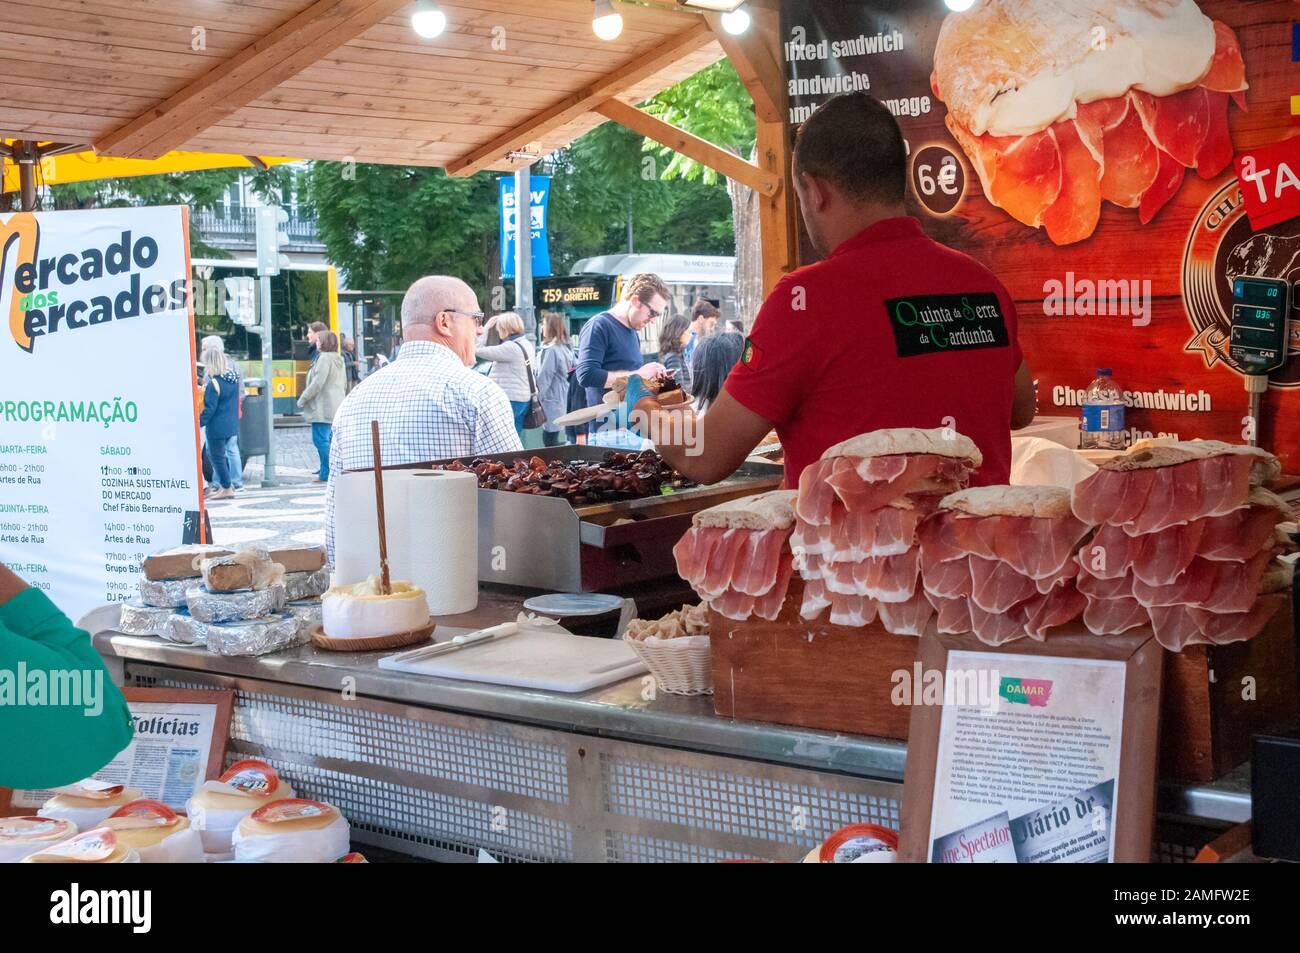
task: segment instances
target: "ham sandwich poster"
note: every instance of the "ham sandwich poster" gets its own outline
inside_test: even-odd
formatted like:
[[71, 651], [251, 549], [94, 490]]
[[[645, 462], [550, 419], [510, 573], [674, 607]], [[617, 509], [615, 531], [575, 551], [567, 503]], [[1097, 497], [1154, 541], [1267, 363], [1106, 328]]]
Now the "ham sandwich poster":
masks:
[[[1290, 0], [977, 0], [968, 12], [951, 12], [941, 0], [794, 0], [783, 5], [782, 39], [792, 127], [802, 122], [816, 105], [835, 94], [863, 89], [885, 103], [898, 118], [909, 147], [909, 209], [933, 238], [978, 258], [1001, 278], [1017, 302], [1021, 342], [1038, 385], [1040, 414], [1076, 417], [1082, 393], [1099, 367], [1110, 367], [1126, 393], [1129, 439], [1161, 435], [1243, 441], [1250, 425], [1243, 376], [1227, 355], [1233, 278], [1259, 276], [1300, 282], [1300, 217], [1253, 230], [1234, 158], [1294, 137], [1291, 154], [1300, 157], [1300, 120], [1290, 116], [1290, 96], [1300, 93], [1300, 64], [1292, 63], [1292, 27], [1300, 12]], [[1286, 472], [1300, 472], [1300, 322], [1292, 305], [1290, 360], [1271, 376], [1257, 429], [1259, 444], [1280, 455]], [[1278, 202], [1300, 199], [1300, 183], [1282, 173], [1245, 187], [1278, 189]]]

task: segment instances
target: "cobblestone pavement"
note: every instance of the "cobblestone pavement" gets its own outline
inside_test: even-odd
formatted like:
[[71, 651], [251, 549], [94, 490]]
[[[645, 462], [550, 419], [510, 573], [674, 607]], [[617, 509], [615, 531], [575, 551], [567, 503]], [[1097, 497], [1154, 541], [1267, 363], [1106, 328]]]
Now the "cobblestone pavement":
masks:
[[206, 502], [213, 531], [213, 542], [222, 545], [257, 543], [273, 546], [324, 543], [325, 487], [310, 481], [317, 476], [319, 463], [309, 427], [281, 427], [276, 429], [276, 487], [262, 487], [263, 461], [261, 457], [251, 459], [245, 469], [243, 490], [233, 499]]

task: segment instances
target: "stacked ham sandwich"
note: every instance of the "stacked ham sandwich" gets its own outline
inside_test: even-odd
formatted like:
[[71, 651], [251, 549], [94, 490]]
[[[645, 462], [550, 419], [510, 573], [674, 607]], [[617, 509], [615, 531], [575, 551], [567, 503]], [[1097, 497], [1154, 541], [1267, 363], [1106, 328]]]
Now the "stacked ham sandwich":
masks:
[[792, 546], [800, 558], [798, 568], [805, 583], [801, 615], [810, 620], [818, 618], [828, 606], [832, 624], [858, 626], [869, 624], [879, 616], [886, 630], [896, 634], [920, 635], [935, 611], [920, 585], [918, 529], [946, 494], [964, 487], [983, 459], [972, 440], [951, 430], [894, 429], [871, 432], [833, 446], [801, 475]]
[[1073, 620], [1084, 610], [1085, 601], [1074, 583], [1079, 568], [1073, 554], [1091, 529], [1071, 514], [1069, 490], [1053, 486], [991, 486], [962, 490], [943, 499], [938, 510], [921, 529], [921, 565], [925, 592], [938, 611], [937, 630], [954, 634], [973, 632], [984, 644], [998, 645], [1027, 636], [1042, 642], [1048, 629]]
[[1073, 488], [1073, 514], [1100, 529], [1079, 554], [1079, 588], [1088, 599], [1083, 621], [1094, 634], [1112, 634], [1150, 623], [1160, 644], [1175, 652], [1191, 644], [1221, 644], [1253, 638], [1286, 598], [1280, 591], [1288, 582], [1286, 568], [1273, 561], [1282, 546], [1276, 525], [1287, 518], [1287, 504], [1260, 486], [1280, 473], [1277, 459], [1264, 450], [1214, 441], [1141, 442], [1126, 453], [1102, 464], [1099, 471]]
[[713, 609], [728, 618], [742, 622], [752, 615], [775, 621], [785, 600], [792, 571], [792, 557], [788, 544], [795, 522], [794, 491], [777, 491], [726, 502], [694, 515], [692, 527], [673, 549], [679, 573]]
[[950, 430], [895, 429], [871, 432], [836, 445], [802, 473], [799, 489], [734, 500], [700, 513], [674, 551], [680, 573], [715, 611], [732, 620], [779, 617], [795, 570], [804, 582], [800, 616], [837, 625], [860, 627], [876, 621], [894, 635], [920, 635], [934, 619], [939, 633], [972, 633], [985, 644], [1000, 645], [1024, 637], [1042, 641], [1048, 630], [1080, 618], [1098, 636], [1150, 624], [1161, 644], [1174, 652], [1193, 644], [1223, 644], [1255, 637], [1286, 599], [1291, 567], [1275, 560], [1287, 543], [1278, 525], [1289, 515], [1284, 502], [1261, 486], [1280, 472], [1276, 458], [1262, 450], [1212, 441], [1138, 443], [1071, 490], [1052, 486], [963, 487], [982, 459], [973, 441]]

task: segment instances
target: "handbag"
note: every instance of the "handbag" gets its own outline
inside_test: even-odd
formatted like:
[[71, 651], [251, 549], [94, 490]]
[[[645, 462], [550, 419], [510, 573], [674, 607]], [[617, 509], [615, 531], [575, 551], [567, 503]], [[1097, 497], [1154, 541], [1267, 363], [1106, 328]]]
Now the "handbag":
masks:
[[524, 355], [524, 364], [527, 374], [530, 391], [529, 405], [522, 419], [522, 428], [527, 429], [534, 429], [543, 426], [547, 421], [547, 416], [541, 404], [535, 379], [529, 358], [526, 350], [521, 342], [516, 341]]

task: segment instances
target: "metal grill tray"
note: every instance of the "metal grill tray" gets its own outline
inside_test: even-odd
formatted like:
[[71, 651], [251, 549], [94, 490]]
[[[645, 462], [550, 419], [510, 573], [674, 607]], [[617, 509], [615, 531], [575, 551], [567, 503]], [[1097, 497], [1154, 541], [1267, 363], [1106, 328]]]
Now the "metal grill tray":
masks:
[[[671, 549], [689, 527], [693, 514], [725, 501], [778, 488], [785, 477], [782, 465], [750, 461], [720, 483], [683, 489], [657, 497], [575, 507], [563, 498], [485, 489], [479, 489], [479, 578], [481, 582], [560, 592], [589, 592], [674, 576], [676, 571]], [[544, 460], [600, 462], [608, 451], [605, 447], [567, 446], [481, 456], [507, 464], [536, 456]], [[455, 459], [469, 466], [479, 455], [384, 468], [389, 469], [418, 469], [451, 463]]]

